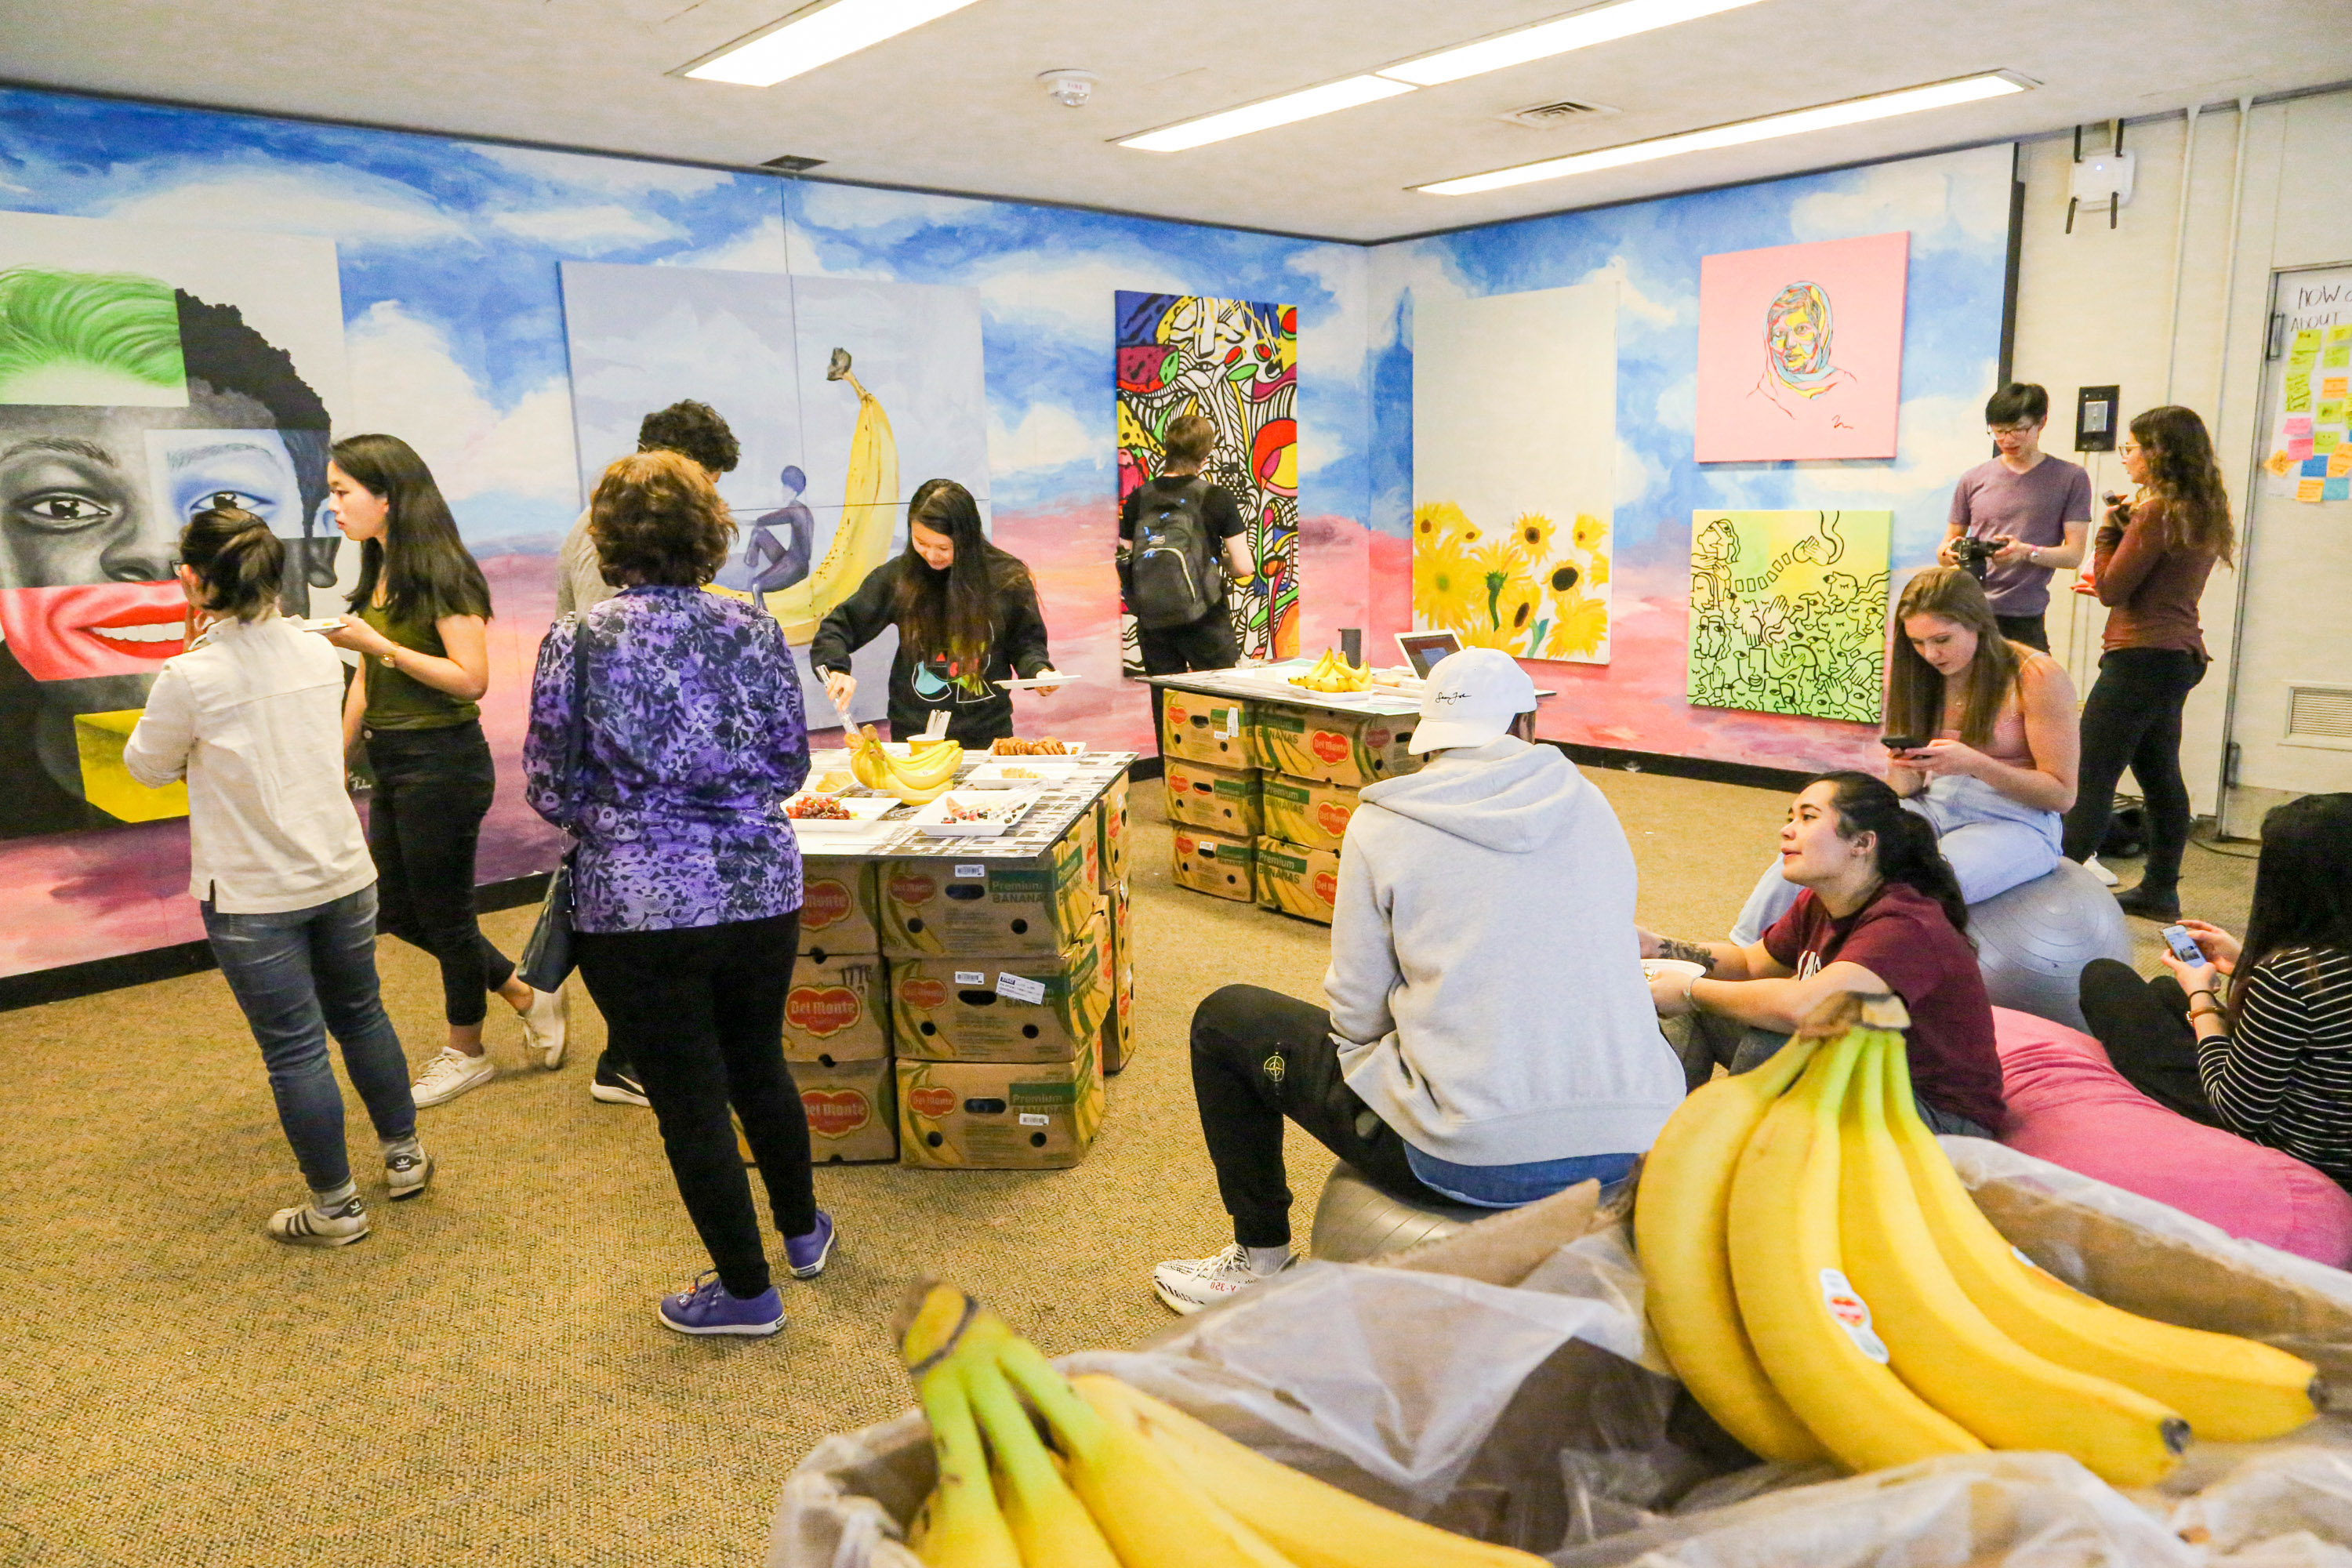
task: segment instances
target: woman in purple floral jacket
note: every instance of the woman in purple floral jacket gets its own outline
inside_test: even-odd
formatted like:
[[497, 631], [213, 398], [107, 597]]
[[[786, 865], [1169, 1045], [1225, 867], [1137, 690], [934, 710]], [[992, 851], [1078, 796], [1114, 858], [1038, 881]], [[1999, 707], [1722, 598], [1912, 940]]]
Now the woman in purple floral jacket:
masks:
[[624, 458], [606, 469], [592, 500], [589, 528], [604, 574], [622, 593], [555, 626], [541, 643], [524, 756], [531, 807], [572, 836], [573, 931], [580, 973], [655, 1110], [679, 1192], [716, 1268], [657, 1306], [667, 1326], [691, 1334], [772, 1335], [784, 1321], [730, 1118], [730, 1100], [756, 1157], [795, 1279], [821, 1273], [835, 1237], [831, 1220], [815, 1207], [804, 1110], [782, 1054], [783, 1005], [795, 954], [803, 877], [795, 838], [781, 806], [809, 770], [802, 692], [781, 626], [752, 605], [701, 591], [726, 558], [735, 528], [708, 474], [689, 459], [658, 450]]

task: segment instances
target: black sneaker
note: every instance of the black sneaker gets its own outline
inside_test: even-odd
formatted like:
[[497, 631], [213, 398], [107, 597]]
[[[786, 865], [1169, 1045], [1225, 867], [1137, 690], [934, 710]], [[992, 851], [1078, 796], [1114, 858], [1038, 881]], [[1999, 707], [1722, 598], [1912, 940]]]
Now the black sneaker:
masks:
[[607, 1061], [601, 1061], [591, 1083], [592, 1098], [601, 1102], [649, 1108], [650, 1102], [632, 1069], [614, 1067]]
[[2181, 918], [2177, 889], [2152, 889], [2144, 883], [2116, 895], [2117, 904], [2126, 914], [2163, 923], [2176, 923]]

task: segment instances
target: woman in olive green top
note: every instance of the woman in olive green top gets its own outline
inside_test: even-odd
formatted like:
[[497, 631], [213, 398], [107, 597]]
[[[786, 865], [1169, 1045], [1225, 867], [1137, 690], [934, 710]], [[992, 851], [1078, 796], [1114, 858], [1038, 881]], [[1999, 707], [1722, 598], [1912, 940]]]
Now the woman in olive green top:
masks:
[[442, 1104], [496, 1075], [481, 1040], [487, 993], [495, 991], [521, 1016], [530, 1047], [551, 1070], [562, 1063], [566, 1032], [564, 994], [536, 993], [479, 931], [474, 903], [476, 844], [495, 789], [495, 770], [478, 719], [478, 700], [488, 689], [488, 588], [425, 464], [403, 440], [384, 435], [362, 435], [335, 443], [327, 479], [340, 530], [362, 548], [361, 572], [342, 626], [329, 640], [362, 656], [361, 677], [352, 682], [343, 714], [347, 747], [364, 743], [376, 783], [370, 804], [368, 841], [379, 875], [379, 928], [433, 954], [441, 967], [450, 1044], [421, 1073], [412, 1090], [420, 1108]]

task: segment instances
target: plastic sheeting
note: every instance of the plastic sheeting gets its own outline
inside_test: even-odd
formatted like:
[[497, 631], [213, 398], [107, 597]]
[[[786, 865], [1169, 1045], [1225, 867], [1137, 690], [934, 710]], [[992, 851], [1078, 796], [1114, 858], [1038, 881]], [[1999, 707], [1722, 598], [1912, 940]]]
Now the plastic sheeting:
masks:
[[[1801, 1563], [1812, 1568], [1937, 1568], [2011, 1563], [2021, 1568], [2352, 1568], [2352, 1425], [2332, 1415], [2271, 1445], [2198, 1446], [2165, 1488], [2126, 1496], [2061, 1456], [2023, 1453], [1973, 1454], [1862, 1477], [1748, 1462], [1695, 1409], [1644, 1342], [1641, 1278], [1621, 1219], [1605, 1217], [1590, 1235], [1527, 1250], [1525, 1218], [1505, 1218], [1524, 1260], [1471, 1279], [1409, 1261], [1402, 1268], [1312, 1263], [1143, 1351], [1069, 1356], [1064, 1370], [1112, 1372], [1301, 1471], [1447, 1528], [1545, 1554], [1562, 1568], [1722, 1568]], [[2352, 1388], [2352, 1277], [2228, 1235], [2164, 1206], [1979, 1140], [1945, 1139], [1944, 1146], [1995, 1225], [2042, 1267], [2122, 1307], [2168, 1321], [2251, 1335], [2314, 1359], [2341, 1391]], [[910, 1568], [898, 1535], [934, 1479], [921, 1416], [913, 1414], [820, 1444], [788, 1479], [776, 1515], [768, 1568]], [[1438, 1247], [1476, 1259], [1480, 1226]]]

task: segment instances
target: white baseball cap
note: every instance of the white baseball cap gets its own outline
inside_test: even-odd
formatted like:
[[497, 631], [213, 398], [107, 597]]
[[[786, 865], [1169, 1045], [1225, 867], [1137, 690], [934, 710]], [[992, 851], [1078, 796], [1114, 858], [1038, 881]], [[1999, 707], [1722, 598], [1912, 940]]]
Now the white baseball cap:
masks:
[[1497, 649], [1475, 647], [1451, 654], [1432, 668], [1423, 694], [1420, 721], [1407, 746], [1411, 752], [1423, 753], [1440, 749], [1483, 746], [1505, 736], [1518, 715], [1537, 709], [1538, 700], [1531, 679], [1514, 658]]

